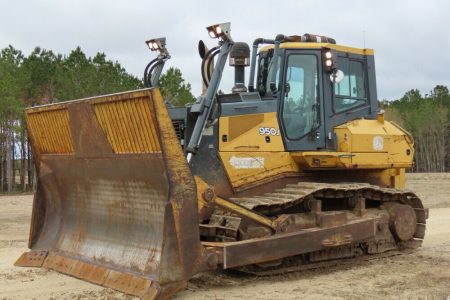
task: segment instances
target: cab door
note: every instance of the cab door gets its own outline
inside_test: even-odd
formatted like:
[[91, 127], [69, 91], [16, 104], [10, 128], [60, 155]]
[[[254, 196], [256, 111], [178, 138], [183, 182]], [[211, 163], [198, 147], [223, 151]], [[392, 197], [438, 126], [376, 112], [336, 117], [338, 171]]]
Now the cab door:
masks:
[[318, 150], [325, 147], [324, 123], [322, 110], [323, 104], [322, 88], [321, 59], [320, 51], [308, 50], [286, 50], [285, 55], [282, 78], [281, 92], [281, 96], [279, 108], [279, 116], [284, 138], [285, 146], [288, 151]]

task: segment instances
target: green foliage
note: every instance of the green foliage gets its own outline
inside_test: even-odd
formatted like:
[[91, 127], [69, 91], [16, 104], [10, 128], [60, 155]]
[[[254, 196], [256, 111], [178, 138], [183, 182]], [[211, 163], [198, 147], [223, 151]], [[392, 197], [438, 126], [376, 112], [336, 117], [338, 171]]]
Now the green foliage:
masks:
[[24, 74], [23, 91], [25, 93], [24, 98], [28, 105], [32, 105], [51, 102], [54, 97], [55, 84], [56, 78], [56, 72], [58, 61], [60, 62], [62, 58], [61, 56], [57, 57], [50, 51], [36, 47], [30, 55], [25, 58], [21, 68]]
[[450, 158], [448, 154], [450, 147], [450, 96], [448, 88], [439, 84], [429, 94], [422, 96], [418, 90], [410, 90], [400, 99], [387, 104], [386, 110], [387, 118], [392, 120], [398, 123], [411, 133], [415, 139], [415, 163], [414, 170], [421, 172], [441, 172], [450, 170]]
[[19, 116], [24, 106], [23, 101], [21, 101], [21, 86], [23, 75], [20, 68], [23, 61], [23, 57], [22, 53], [11, 46], [1, 50], [0, 55], [0, 123], [3, 123]]
[[102, 94], [106, 94], [135, 89], [143, 87], [142, 81], [127, 73], [123, 67], [117, 62], [107, 61], [105, 53], [98, 53], [92, 58], [87, 58], [78, 46], [77, 48], [70, 53], [68, 57], [64, 59], [57, 70], [59, 74], [57, 84], [58, 88], [57, 99], [74, 99]]
[[170, 67], [165, 74], [161, 75], [159, 82], [161, 92], [166, 102], [170, 103], [174, 106], [184, 106], [187, 104], [195, 102], [195, 98], [191, 92], [191, 85], [185, 82], [179, 69]]
[[143, 81], [127, 73], [119, 63], [107, 59], [105, 53], [98, 53], [92, 58], [85, 55], [79, 47], [74, 50], [67, 56], [56, 54], [51, 51], [37, 47], [26, 57], [18, 50], [10, 46], [0, 50], [0, 191], [6, 190], [11, 191], [15, 185], [14, 166], [20, 158], [20, 178], [22, 190], [26, 190], [25, 173], [28, 177], [28, 187], [33, 186], [33, 176], [32, 168], [27, 168], [26, 160], [30, 161], [31, 157], [26, 138], [23, 119], [23, 107], [45, 104], [63, 100], [67, 100], [137, 89], [143, 87]]
[[67, 56], [59, 54], [55, 54], [51, 51], [36, 47], [28, 57], [24, 58], [21, 67], [24, 77], [22, 87], [24, 101], [29, 105], [36, 105], [49, 103], [57, 101], [75, 99], [103, 94], [114, 93], [143, 87], [142, 81], [126, 72], [124, 68], [118, 63], [107, 59], [105, 53], [97, 53], [93, 58], [87, 57], [79, 46]]
[[4, 120], [21, 120], [23, 107], [43, 104], [104, 94], [120, 92], [143, 87], [143, 81], [127, 73], [119, 63], [107, 59], [105, 53], [97, 53], [93, 58], [87, 57], [79, 46], [67, 56], [56, 54], [51, 51], [37, 47], [26, 57], [18, 50], [10, 46], [0, 51], [0, 125], [5, 127]]

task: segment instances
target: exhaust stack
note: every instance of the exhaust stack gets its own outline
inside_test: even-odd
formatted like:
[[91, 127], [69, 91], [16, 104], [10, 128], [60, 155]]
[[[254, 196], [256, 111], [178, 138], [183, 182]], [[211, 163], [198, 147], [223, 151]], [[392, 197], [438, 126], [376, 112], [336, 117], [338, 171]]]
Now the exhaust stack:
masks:
[[244, 92], [248, 92], [245, 83], [245, 67], [250, 66], [250, 49], [247, 43], [241, 42], [236, 42], [233, 46], [230, 53], [230, 60], [229, 62], [230, 66], [235, 67], [235, 83], [233, 89], [232, 87], [232, 92], [235, 93]]

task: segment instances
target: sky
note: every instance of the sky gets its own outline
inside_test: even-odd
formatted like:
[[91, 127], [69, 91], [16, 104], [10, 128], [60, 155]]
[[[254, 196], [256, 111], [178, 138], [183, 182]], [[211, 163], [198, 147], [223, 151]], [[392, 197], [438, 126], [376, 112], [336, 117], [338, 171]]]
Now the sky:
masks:
[[[117, 61], [129, 72], [141, 78], [146, 65], [156, 54], [149, 50], [144, 43], [146, 39], [166, 36], [167, 47], [172, 57], [165, 67], [175, 66], [180, 69], [186, 81], [191, 83], [193, 95], [199, 95], [201, 91], [200, 58], [198, 54], [198, 42], [201, 38], [211, 48], [218, 42], [209, 38], [205, 28], [209, 25], [231, 21], [231, 34], [234, 40], [245, 42], [251, 45], [254, 39], [260, 37], [272, 39], [278, 34], [293, 35], [312, 33], [334, 37], [340, 45], [373, 48], [375, 52], [378, 98], [390, 100], [397, 99], [410, 89], [418, 89], [426, 95], [438, 84], [450, 86], [450, 29], [448, 16], [450, 1], [440, 0], [417, 1], [395, 0], [385, 1], [339, 0], [266, 0], [189, 1], [173, 0], [154, 1], [134, 0], [0, 0], [1, 9], [0, 26], [0, 49], [11, 45], [28, 55], [36, 46], [67, 55], [79, 45], [88, 56], [93, 56], [98, 52], [104, 52], [110, 60]], [[220, 90], [229, 91], [233, 85], [233, 71], [229, 68], [224, 74]], [[246, 75], [248, 81], [249, 68]]]

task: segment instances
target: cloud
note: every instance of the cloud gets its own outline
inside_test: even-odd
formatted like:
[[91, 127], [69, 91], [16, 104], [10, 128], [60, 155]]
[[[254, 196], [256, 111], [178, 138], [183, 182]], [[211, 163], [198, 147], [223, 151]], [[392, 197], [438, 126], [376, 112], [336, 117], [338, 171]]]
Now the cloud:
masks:
[[[36, 46], [67, 54], [78, 45], [90, 56], [98, 52], [105, 52], [110, 59], [117, 60], [130, 72], [141, 77], [144, 67], [153, 56], [143, 42], [150, 37], [166, 36], [168, 47], [172, 57], [168, 65], [180, 68], [186, 80], [191, 83], [195, 94], [201, 92], [200, 59], [197, 53], [198, 39], [204, 39], [210, 47], [215, 44], [207, 35], [205, 29], [207, 25], [231, 20], [233, 38], [237, 41], [244, 41], [250, 44], [257, 37], [273, 38], [277, 33], [290, 34], [316, 33], [334, 37], [340, 43], [357, 47], [367, 46], [376, 50], [378, 97], [384, 99], [400, 98], [408, 89], [417, 88], [425, 93], [438, 84], [450, 85], [448, 73], [450, 41], [446, 25], [450, 3], [438, 0], [420, 1], [330, 1], [303, 0], [299, 1], [249, 1], [231, 0], [226, 2], [165, 0], [161, 1], [108, 1], [104, 0], [94, 1], [82, 0], [78, 1], [58, 0], [23, 1], [2, 1], [3, 16], [0, 20], [0, 48], [10, 44], [28, 53]], [[222, 90], [229, 90], [232, 85], [232, 71], [228, 70], [223, 77]]]

